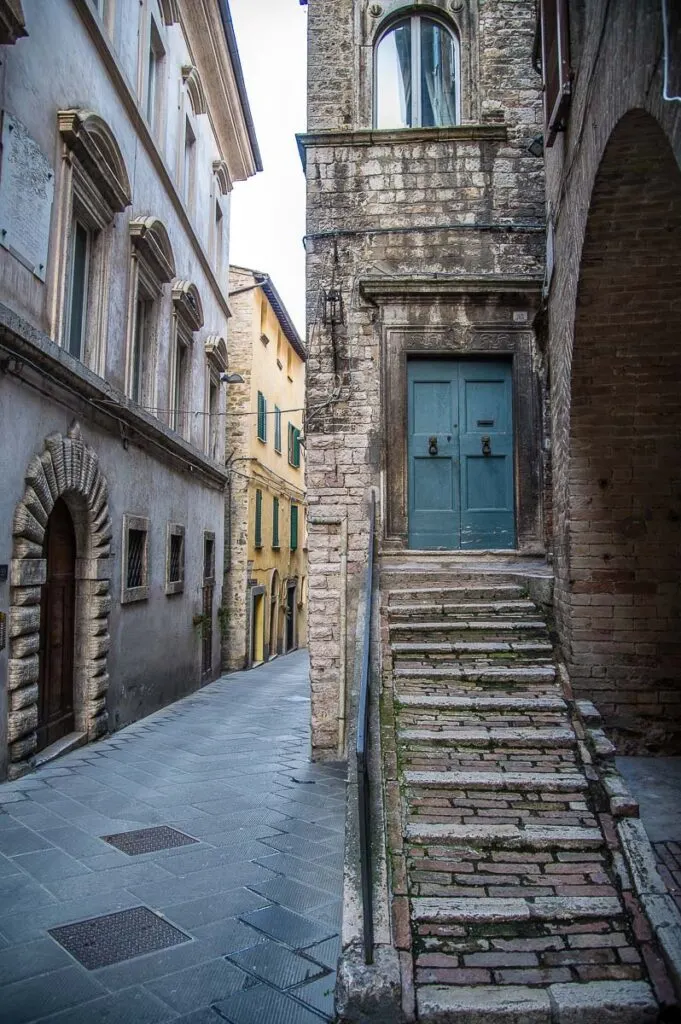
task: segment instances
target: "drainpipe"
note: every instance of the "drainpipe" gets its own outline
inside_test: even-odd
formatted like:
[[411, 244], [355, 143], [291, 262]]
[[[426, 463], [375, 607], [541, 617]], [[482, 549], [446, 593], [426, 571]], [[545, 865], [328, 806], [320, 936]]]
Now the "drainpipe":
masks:
[[340, 570], [340, 638], [339, 673], [338, 743], [338, 757], [342, 759], [345, 746], [346, 720], [347, 656], [347, 571], [348, 549], [348, 521], [346, 511], [341, 521]]

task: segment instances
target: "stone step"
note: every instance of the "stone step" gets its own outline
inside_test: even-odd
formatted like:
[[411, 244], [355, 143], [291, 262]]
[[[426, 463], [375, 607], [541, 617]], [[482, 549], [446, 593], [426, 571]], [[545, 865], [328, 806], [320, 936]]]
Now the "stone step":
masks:
[[447, 603], [504, 600], [525, 598], [525, 589], [517, 583], [499, 583], [495, 584], [470, 582], [465, 584], [452, 585], [447, 583], [440, 586], [425, 587], [417, 585], [411, 588], [388, 588], [387, 593], [387, 602], [389, 607], [403, 603], [433, 605]]
[[511, 824], [454, 824], [447, 822], [412, 822], [406, 824], [405, 839], [415, 842], [473, 846], [477, 848], [490, 847], [501, 850], [525, 850], [529, 851], [552, 850], [598, 850], [604, 845], [604, 839], [599, 829], [566, 826], [530, 825], [523, 827]]
[[491, 616], [502, 618], [527, 614], [538, 616], [538, 610], [531, 600], [518, 600], [516, 601], [498, 601], [459, 603], [423, 603], [393, 604], [388, 607], [388, 613], [391, 620], [416, 620], [426, 615], [468, 618], [487, 617]]
[[510, 684], [521, 685], [551, 684], [556, 682], [557, 673], [554, 664], [532, 664], [524, 666], [504, 665], [478, 667], [474, 665], [464, 665], [460, 667], [438, 666], [430, 666], [426, 669], [412, 666], [395, 666], [394, 677], [396, 681], [405, 680], [426, 685], [450, 683], [455, 685], [465, 683], [477, 682], [493, 686]]
[[588, 789], [588, 782], [582, 774], [553, 772], [507, 772], [419, 771], [408, 770], [403, 773], [406, 785], [430, 789], [463, 790], [473, 790], [499, 792], [505, 791], [555, 793], [583, 791]]
[[523, 749], [560, 748], [571, 748], [576, 746], [576, 737], [572, 729], [556, 727], [551, 728], [531, 727], [522, 728], [502, 727], [463, 727], [459, 728], [425, 729], [409, 728], [397, 730], [400, 743], [407, 744], [422, 743], [436, 746], [461, 747], [479, 747], [492, 748], [519, 747]]
[[547, 636], [547, 626], [541, 619], [518, 619], [508, 620], [500, 618], [495, 620], [447, 619], [443, 618], [437, 622], [399, 621], [389, 623], [389, 631], [391, 639], [398, 642], [418, 642], [422, 640], [429, 642], [503, 642], [544, 640]]
[[419, 642], [403, 641], [392, 641], [391, 646], [394, 658], [425, 661], [431, 660], [440, 662], [452, 658], [457, 662], [462, 659], [475, 660], [481, 663], [507, 661], [534, 660], [538, 658], [549, 659], [554, 651], [549, 641], [512, 639], [507, 641], [431, 642], [424, 640]]
[[542, 697], [533, 698], [521, 697], [465, 697], [423, 694], [405, 694], [398, 697], [399, 706], [406, 708], [417, 708], [459, 711], [502, 713], [507, 712], [526, 712], [533, 713], [567, 711], [567, 703], [560, 697]]
[[531, 900], [524, 898], [480, 898], [424, 897], [412, 899], [412, 921], [417, 922], [487, 925], [518, 921], [573, 921], [595, 919], [608, 919], [624, 916], [625, 912], [619, 898], [599, 896], [589, 897], [559, 896], [555, 897], [537, 897]]
[[422, 985], [417, 987], [416, 998], [419, 1024], [656, 1024], [659, 1009], [650, 987], [645, 981], [609, 981], [553, 983], [541, 988], [515, 984], [503, 985]]

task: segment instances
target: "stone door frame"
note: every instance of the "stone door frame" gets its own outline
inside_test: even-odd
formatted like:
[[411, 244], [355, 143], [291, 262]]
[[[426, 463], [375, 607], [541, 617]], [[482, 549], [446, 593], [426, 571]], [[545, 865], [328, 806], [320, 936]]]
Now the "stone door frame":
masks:
[[18, 777], [30, 769], [37, 745], [39, 652], [41, 617], [41, 589], [46, 579], [47, 564], [43, 548], [47, 521], [57, 499], [63, 497], [71, 514], [76, 535], [76, 588], [74, 666], [74, 707], [75, 729], [90, 741], [108, 731], [107, 693], [109, 681], [106, 662], [110, 645], [109, 624], [112, 567], [110, 544], [112, 533], [107, 484], [95, 451], [83, 441], [79, 425], [74, 421], [65, 436], [55, 432], [46, 438], [43, 451], [29, 462], [25, 478], [26, 490], [14, 513], [9, 620], [8, 711], [9, 779]]
[[532, 326], [539, 296], [539, 284], [531, 279], [525, 282], [484, 282], [474, 291], [466, 291], [464, 283], [459, 281], [414, 292], [400, 294], [395, 282], [363, 282], [362, 293], [380, 304], [382, 423], [383, 448], [381, 461], [384, 478], [383, 549], [408, 550], [407, 358], [509, 357], [513, 365], [514, 478], [517, 551], [543, 553], [540, 386], [536, 363], [536, 348]]

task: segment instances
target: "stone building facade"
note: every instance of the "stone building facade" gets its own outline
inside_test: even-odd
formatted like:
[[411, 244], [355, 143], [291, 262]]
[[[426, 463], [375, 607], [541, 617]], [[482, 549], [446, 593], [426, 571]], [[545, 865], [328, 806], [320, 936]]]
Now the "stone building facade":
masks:
[[681, 569], [681, 466], [677, 449], [681, 428], [679, 313], [681, 270], [681, 21], [676, 3], [630, 0], [608, 5], [602, 0], [582, 0], [568, 4], [570, 101], [552, 145], [546, 147], [547, 215], [553, 250], [547, 320], [551, 371], [555, 533], [555, 610], [563, 648], [576, 695], [595, 700], [621, 752], [681, 753], [681, 660], [679, 580]]
[[219, 673], [220, 639], [217, 626], [224, 518], [224, 390], [219, 379], [227, 365], [229, 203], [232, 182], [252, 176], [260, 164], [227, 3], [186, 0], [53, 0], [8, 0], [0, 4], [3, 51], [0, 84], [3, 140], [0, 178], [0, 422], [2, 435], [0, 513], [0, 582], [0, 778], [19, 775], [47, 753], [95, 738], [169, 703]]
[[223, 665], [228, 671], [251, 666], [307, 644], [307, 560], [305, 462], [302, 432], [305, 397], [306, 349], [270, 277], [263, 273], [234, 266], [230, 267], [230, 301], [234, 315], [230, 325], [230, 366], [243, 380], [229, 385], [226, 414], [226, 465], [229, 477], [226, 501], [226, 548], [224, 590], [227, 613], [223, 627]]
[[[535, 28], [535, 4], [436, 0], [428, 4], [358, 0], [309, 0], [308, 132], [298, 139], [307, 174], [308, 384], [307, 423], [310, 586], [309, 642], [312, 670], [313, 749], [320, 758], [336, 753], [344, 710], [338, 703], [354, 637], [357, 594], [367, 552], [368, 500], [372, 489], [379, 498], [379, 542], [384, 553], [419, 548], [513, 548], [525, 553], [544, 552], [546, 482], [543, 425], [548, 413], [546, 356], [534, 330], [544, 270], [544, 179], [542, 162], [526, 148], [541, 128], [541, 85], [529, 59]], [[454, 474], [454, 506], [442, 535], [432, 533], [429, 515], [418, 512], [434, 479], [428, 454], [450, 459], [443, 472]], [[472, 483], [462, 476], [461, 465], [499, 469], [499, 480], [479, 479], [481, 490], [501, 486], [506, 519], [476, 518]], [[497, 389], [488, 409], [485, 398], [467, 426], [449, 422], [433, 426], [440, 385], [463, 407], [475, 390]], [[449, 68], [448, 99], [431, 63], [436, 48]], [[431, 61], [428, 87], [411, 78], [418, 60], [422, 69]], [[417, 409], [419, 387], [431, 395]], [[341, 583], [347, 558], [347, 593]], [[401, 111], [393, 93], [401, 88]], [[468, 485], [468, 505], [459, 499]], [[346, 597], [347, 615], [338, 614]]]

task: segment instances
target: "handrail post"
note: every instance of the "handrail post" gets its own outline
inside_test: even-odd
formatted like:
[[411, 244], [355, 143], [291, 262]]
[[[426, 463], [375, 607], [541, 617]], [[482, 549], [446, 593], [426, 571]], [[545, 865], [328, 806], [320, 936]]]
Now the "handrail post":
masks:
[[364, 624], [356, 744], [359, 825], [360, 868], [363, 911], [363, 934], [365, 961], [368, 965], [373, 963], [373, 930], [372, 875], [370, 836], [370, 794], [368, 760], [369, 697], [370, 656], [372, 613], [375, 519], [375, 496], [372, 491], [369, 512], [369, 541], [365, 587]]

